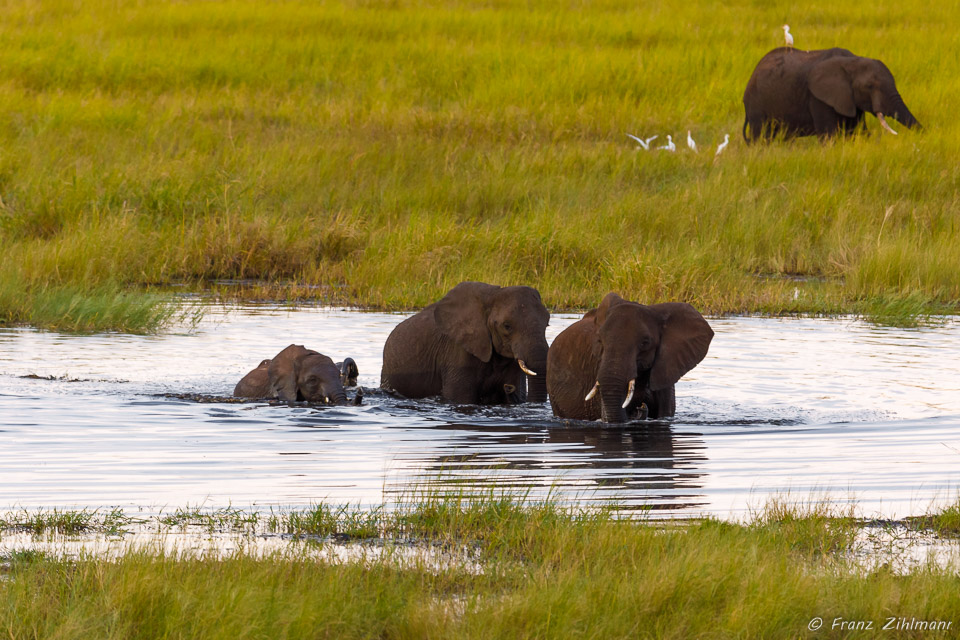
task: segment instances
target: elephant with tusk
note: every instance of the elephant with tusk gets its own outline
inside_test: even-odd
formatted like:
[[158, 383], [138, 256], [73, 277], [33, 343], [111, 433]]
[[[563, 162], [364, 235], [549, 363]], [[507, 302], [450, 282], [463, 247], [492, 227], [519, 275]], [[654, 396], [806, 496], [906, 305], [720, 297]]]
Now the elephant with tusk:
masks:
[[557, 336], [549, 350], [547, 386], [554, 414], [558, 417], [619, 423], [632, 419], [661, 418], [673, 416], [675, 412], [675, 383], [705, 357], [714, 333], [702, 315], [689, 304], [673, 303], [643, 305], [625, 300], [614, 293], [609, 293], [597, 309], [592, 310]]
[[908, 108], [899, 93], [893, 75], [881, 60], [858, 56], [845, 49], [837, 48], [810, 51], [781, 47], [766, 54], [759, 62], [747, 84], [743, 99], [745, 114], [743, 133], [746, 142], [782, 134], [788, 137], [816, 135], [826, 137], [853, 131], [862, 125], [866, 113], [874, 114], [885, 131], [897, 135], [885, 118], [891, 117], [908, 128], [921, 128], [920, 124]]
[[479, 282], [461, 282], [440, 300], [400, 323], [391, 333], [384, 346], [381, 388], [409, 398], [441, 396], [447, 401], [460, 404], [508, 404], [546, 401], [547, 345], [545, 331], [549, 321], [549, 314], [535, 289], [524, 286], [501, 287]]

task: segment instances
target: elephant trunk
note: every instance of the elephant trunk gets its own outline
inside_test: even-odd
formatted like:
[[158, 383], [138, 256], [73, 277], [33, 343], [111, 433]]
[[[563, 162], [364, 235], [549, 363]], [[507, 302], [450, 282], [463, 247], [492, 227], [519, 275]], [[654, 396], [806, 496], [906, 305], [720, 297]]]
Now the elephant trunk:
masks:
[[607, 423], [623, 423], [627, 421], [627, 415], [624, 406], [629, 384], [627, 380], [620, 376], [602, 376], [598, 379], [599, 387], [599, 393], [601, 398], [602, 420]]
[[518, 362], [526, 375], [527, 391], [527, 401], [533, 403], [544, 403], [547, 399], [547, 387], [546, 380], [548, 347], [545, 340], [542, 345], [538, 345], [526, 354], [529, 358], [518, 358]]
[[349, 404], [345, 390], [341, 385], [338, 385], [331, 390], [326, 395], [330, 404], [337, 405], [345, 405]]
[[527, 401], [537, 403], [545, 402], [547, 398], [546, 377], [546, 358], [538, 362], [525, 363], [530, 371], [537, 375], [527, 375]]
[[[914, 129], [922, 129], [922, 127], [907, 107], [898, 92], [893, 94], [879, 98], [874, 95], [873, 104], [874, 114], [885, 124], [883, 120], [883, 116], [891, 116], [897, 121], [909, 128]], [[884, 126], [889, 130], [889, 126]]]

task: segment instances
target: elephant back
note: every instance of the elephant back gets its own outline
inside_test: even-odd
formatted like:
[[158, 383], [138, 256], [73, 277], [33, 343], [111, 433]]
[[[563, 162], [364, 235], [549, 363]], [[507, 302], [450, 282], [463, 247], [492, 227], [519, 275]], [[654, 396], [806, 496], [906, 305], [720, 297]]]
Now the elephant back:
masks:
[[587, 419], [600, 414], [599, 398], [595, 397], [589, 401], [583, 400], [590, 391], [596, 378], [600, 360], [597, 336], [597, 328], [594, 320], [596, 313], [595, 309], [590, 311], [580, 320], [572, 324], [556, 336], [548, 352], [547, 371], [547, 392], [555, 415], [577, 419]]

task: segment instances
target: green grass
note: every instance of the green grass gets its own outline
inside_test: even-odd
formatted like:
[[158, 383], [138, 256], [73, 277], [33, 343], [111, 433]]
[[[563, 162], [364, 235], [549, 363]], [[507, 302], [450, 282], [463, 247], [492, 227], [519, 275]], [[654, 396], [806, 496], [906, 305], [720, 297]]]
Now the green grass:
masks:
[[[960, 127], [948, 108], [959, 89], [960, 6], [869, 5], [816, 1], [797, 12], [790, 3], [545, 2], [159, 2], [10, 1], [0, 29], [0, 282], [13, 281], [0, 300], [0, 322], [44, 325], [94, 329], [96, 324], [17, 299], [89, 297], [93, 307], [119, 307], [121, 290], [132, 307], [117, 314], [155, 314], [134, 324], [148, 330], [171, 318], [144, 292], [176, 282], [225, 297], [303, 298], [391, 309], [425, 306], [463, 279], [538, 286], [548, 305], [560, 309], [592, 307], [611, 289], [638, 301], [687, 300], [705, 312], [860, 313], [883, 322], [906, 324], [925, 314], [956, 310], [960, 293], [958, 204]], [[799, 48], [839, 46], [886, 61], [924, 131], [888, 136], [868, 117], [871, 134], [822, 144], [811, 139], [746, 148], [740, 137], [743, 87], [760, 56], [781, 43], [783, 22], [790, 22]], [[684, 137], [689, 128], [704, 148], [699, 155], [637, 152], [624, 133]], [[253, 279], [257, 284], [241, 288], [212, 285], [217, 279]], [[716, 161], [711, 149], [728, 132], [733, 141]]]
[[43, 284], [36, 286], [24, 286], [21, 280], [12, 277], [0, 281], [0, 326], [7, 325], [29, 324], [41, 328], [83, 333], [110, 331], [129, 333], [152, 333], [176, 323], [190, 325], [195, 324], [201, 317], [202, 309], [196, 305], [178, 304], [162, 294], [122, 289], [118, 284], [96, 284], [87, 286], [75, 284]]
[[[0, 589], [0, 626], [9, 637], [190, 638], [301, 637], [479, 638], [564, 637], [753, 638], [808, 637], [807, 624], [816, 616], [826, 621], [818, 637], [850, 637], [831, 626], [835, 618], [876, 621], [878, 628], [891, 616], [952, 621], [960, 620], [960, 578], [955, 571], [925, 564], [901, 576], [886, 568], [867, 572], [853, 564], [846, 552], [854, 544], [858, 523], [848, 514], [821, 504], [804, 507], [782, 501], [772, 503], [743, 525], [710, 520], [682, 524], [619, 520], [611, 509], [587, 512], [561, 508], [552, 503], [533, 504], [492, 495], [475, 500], [433, 496], [390, 510], [331, 509], [335, 519], [367, 517], [377, 521], [385, 552], [353, 561], [316, 559], [306, 544], [265, 558], [242, 550], [217, 558], [132, 550], [113, 560], [87, 556], [71, 560], [44, 553], [20, 552], [4, 557]], [[410, 540], [448, 550], [473, 549], [480, 571], [469, 562], [411, 562], [390, 549], [393, 543], [407, 549]]]
[[932, 530], [942, 536], [951, 536], [956, 538], [960, 538], [960, 499], [957, 502], [942, 509], [936, 513], [916, 517], [908, 518], [909, 522], [913, 527]]
[[28, 532], [34, 534], [44, 534], [48, 533], [70, 535], [94, 532], [111, 534], [121, 532], [135, 525], [138, 521], [125, 515], [120, 509], [102, 510], [65, 510], [59, 509], [31, 511], [24, 509], [19, 511], [0, 514], [0, 531]]
[[160, 516], [157, 520], [159, 525], [168, 528], [200, 527], [208, 531], [229, 531], [246, 530], [256, 527], [260, 521], [260, 516], [258, 512], [248, 512], [232, 507], [205, 509], [199, 506], [191, 507], [176, 508], [173, 513]]

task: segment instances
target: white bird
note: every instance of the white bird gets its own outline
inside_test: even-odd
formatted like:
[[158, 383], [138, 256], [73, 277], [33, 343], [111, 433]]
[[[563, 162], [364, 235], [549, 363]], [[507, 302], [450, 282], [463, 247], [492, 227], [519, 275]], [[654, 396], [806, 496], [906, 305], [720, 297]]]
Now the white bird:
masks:
[[645, 140], [631, 134], [627, 133], [626, 135], [637, 142], [644, 150], [649, 150], [649, 144], [659, 136], [655, 135]]
[[720, 155], [723, 150], [725, 149], [729, 142], [729, 134], [726, 134], [723, 142], [718, 145], [715, 155], [715, 157]]
[[794, 47], [794, 40], [789, 30], [790, 29], [789, 25], [783, 25], [785, 41], [787, 47]]
[[673, 152], [676, 150], [676, 147], [672, 140], [672, 135], [667, 135], [667, 144], [658, 148], [658, 149]]
[[689, 148], [695, 152], [697, 152], [697, 146], [693, 138], [692, 138], [690, 130], [688, 130], [687, 140], [687, 144]]

